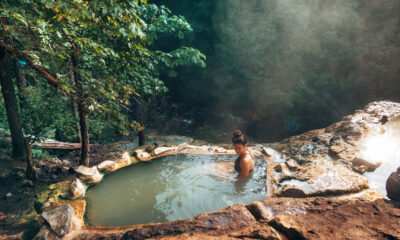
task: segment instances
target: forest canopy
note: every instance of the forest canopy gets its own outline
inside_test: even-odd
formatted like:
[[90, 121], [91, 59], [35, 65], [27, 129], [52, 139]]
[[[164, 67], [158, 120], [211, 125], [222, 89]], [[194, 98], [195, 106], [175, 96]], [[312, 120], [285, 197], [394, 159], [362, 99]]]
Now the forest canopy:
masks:
[[[173, 67], [193, 64], [204, 67], [205, 56], [194, 48], [182, 46], [167, 52], [159, 50], [152, 46], [160, 34], [168, 34], [182, 40], [186, 31], [193, 30], [183, 17], [173, 15], [169, 9], [142, 1], [113, 0], [105, 1], [56, 0], [28, 1], [4, 1], [0, 6], [1, 36], [0, 42], [1, 62], [1, 80], [5, 106], [14, 146], [22, 145], [22, 134], [31, 138], [53, 137], [58, 134], [66, 140], [76, 138], [80, 135], [82, 144], [82, 164], [88, 165], [89, 139], [88, 126], [100, 135], [108, 128], [124, 133], [131, 129], [140, 129], [139, 124], [126, 113], [136, 98], [168, 91], [159, 77], [161, 71], [173, 71]], [[18, 85], [18, 102], [22, 117], [21, 123], [16, 103], [13, 79]], [[79, 122], [80, 131], [73, 131], [74, 123]], [[2, 125], [7, 127], [6, 119], [2, 118]], [[24, 152], [14, 150], [14, 155]], [[15, 141], [18, 134], [20, 141]], [[88, 113], [91, 120], [87, 120]]]

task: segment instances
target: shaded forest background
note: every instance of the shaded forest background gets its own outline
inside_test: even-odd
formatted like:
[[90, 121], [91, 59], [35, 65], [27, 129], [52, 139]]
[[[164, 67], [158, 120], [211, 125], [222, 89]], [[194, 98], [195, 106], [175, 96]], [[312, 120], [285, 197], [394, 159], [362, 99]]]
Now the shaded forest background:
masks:
[[[196, 67], [178, 69], [176, 77], [164, 76], [172, 101], [181, 104], [181, 115], [198, 119], [197, 135], [218, 137], [225, 131], [229, 139], [232, 128], [242, 128], [256, 141], [272, 141], [313, 129], [325, 127], [372, 101], [387, 99], [398, 102], [400, 98], [400, 2], [395, 0], [383, 1], [365, 1], [357, 0], [323, 1], [260, 0], [248, 1], [226, 0], [201, 0], [197, 1], [183, 0], [156, 1], [155, 4], [164, 4], [176, 14], [184, 15], [194, 29], [180, 44], [193, 46], [203, 52], [207, 57], [205, 70]], [[174, 43], [167, 38], [160, 45], [164, 48], [174, 47]]]
[[[325, 127], [346, 115], [372, 101], [385, 99], [400, 101], [400, 2], [395, 0], [377, 1], [346, 0], [332, 1], [320, 0], [316, 1], [264, 0], [241, 1], [233, 0], [154, 0], [148, 2], [167, 6], [174, 14], [184, 16], [194, 30], [181, 38], [161, 35], [154, 41], [153, 48], [168, 52], [181, 46], [189, 46], [198, 49], [207, 56], [206, 67], [189, 66], [160, 70], [160, 77], [169, 91], [158, 95], [142, 93], [125, 112], [120, 112], [121, 118], [144, 119], [147, 129], [166, 134], [183, 134], [210, 141], [229, 141], [233, 129], [241, 128], [253, 141], [271, 142], [312, 129]], [[35, 136], [54, 138], [64, 141], [77, 141], [76, 120], [70, 101], [60, 97], [51, 87], [36, 78], [32, 70], [21, 65], [19, 70], [11, 63], [10, 71], [15, 83], [20, 70], [25, 75], [27, 86], [24, 95], [24, 108], [20, 109], [25, 133]], [[111, 123], [109, 117], [93, 113], [87, 117], [91, 142], [103, 143], [119, 140], [127, 133]], [[7, 129], [7, 123], [4, 106], [2, 101], [0, 107], [0, 128]]]

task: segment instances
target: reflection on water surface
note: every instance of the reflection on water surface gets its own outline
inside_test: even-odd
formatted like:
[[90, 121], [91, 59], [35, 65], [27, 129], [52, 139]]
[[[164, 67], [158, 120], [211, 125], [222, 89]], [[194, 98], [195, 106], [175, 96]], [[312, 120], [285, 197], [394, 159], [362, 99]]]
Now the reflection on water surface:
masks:
[[233, 171], [233, 163], [236, 156], [198, 155], [172, 155], [127, 167], [105, 177], [102, 182], [88, 189], [87, 196], [87, 210], [86, 217], [90, 225], [101, 226], [125, 226], [137, 224], [157, 222], [164, 222], [193, 217], [201, 213], [225, 208], [230, 205], [238, 203], [248, 203], [265, 198], [265, 175], [266, 163], [261, 159], [255, 159], [256, 167], [247, 180], [243, 182], [236, 182], [237, 173]]

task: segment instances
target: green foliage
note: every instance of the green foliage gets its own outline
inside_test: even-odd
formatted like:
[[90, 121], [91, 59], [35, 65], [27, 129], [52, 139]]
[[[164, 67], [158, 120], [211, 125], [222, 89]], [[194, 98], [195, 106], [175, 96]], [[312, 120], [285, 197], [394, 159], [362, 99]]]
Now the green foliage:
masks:
[[46, 151], [41, 149], [32, 149], [32, 156], [35, 158], [46, 158], [55, 157], [55, 156], [50, 154]]
[[[182, 40], [185, 32], [193, 30], [184, 17], [172, 15], [171, 11], [165, 7], [159, 7], [146, 1], [110, 0], [103, 1], [59, 0], [47, 0], [29, 1], [18, 0], [1, 3], [0, 18], [2, 22], [0, 28], [1, 42], [10, 49], [17, 49], [34, 63], [54, 75], [58, 81], [57, 88], [76, 101], [82, 101], [92, 117], [106, 122], [89, 121], [94, 134], [99, 142], [103, 131], [114, 131], [118, 129], [125, 134], [133, 124], [124, 112], [124, 108], [129, 108], [131, 100], [137, 96], [153, 95], [168, 91], [160, 77], [160, 71], [168, 71], [172, 73], [175, 66], [198, 65], [204, 67], [205, 56], [198, 50], [188, 47], [178, 47], [167, 52], [158, 50], [154, 45], [160, 34], [173, 36]], [[27, 107], [23, 109], [25, 131], [35, 137], [43, 138], [53, 136], [55, 129], [67, 136], [66, 140], [74, 139], [74, 119], [71, 112], [69, 99], [55, 94], [41, 83], [27, 89], [25, 95]], [[71, 60], [74, 56], [78, 58], [78, 65], [75, 69], [71, 67]], [[82, 79], [75, 79], [77, 85], [69, 78], [75, 71]], [[32, 78], [38, 78], [37, 73], [29, 72]]]
[[64, 136], [68, 136], [67, 138], [58, 140], [70, 141], [74, 141], [77, 139], [76, 132], [74, 128], [74, 124], [75, 120], [72, 114], [71, 102], [65, 97], [61, 97], [50, 88], [31, 86], [23, 90], [24, 98], [23, 107], [21, 110], [22, 119], [24, 124], [24, 131], [29, 134], [32, 139], [36, 141], [46, 138], [55, 138], [55, 133], [57, 129], [62, 132]]

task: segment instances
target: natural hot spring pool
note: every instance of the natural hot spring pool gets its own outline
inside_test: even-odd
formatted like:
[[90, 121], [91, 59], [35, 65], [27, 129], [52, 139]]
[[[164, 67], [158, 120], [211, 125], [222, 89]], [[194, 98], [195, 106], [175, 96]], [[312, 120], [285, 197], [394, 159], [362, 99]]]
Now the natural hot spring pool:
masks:
[[[106, 176], [100, 183], [89, 188], [87, 194], [87, 207], [86, 218], [89, 225], [100, 226], [127, 226], [137, 224], [172, 221], [177, 219], [190, 218], [202, 213], [225, 208], [232, 204], [241, 203], [245, 204], [265, 198], [266, 174], [266, 163], [261, 159], [255, 159], [255, 168], [246, 181], [240, 182], [236, 180], [237, 173], [233, 171], [233, 163], [236, 156], [230, 155], [195, 155], [186, 154], [182, 155], [172, 155], [133, 165]], [[222, 165], [228, 165], [227, 169]]]

